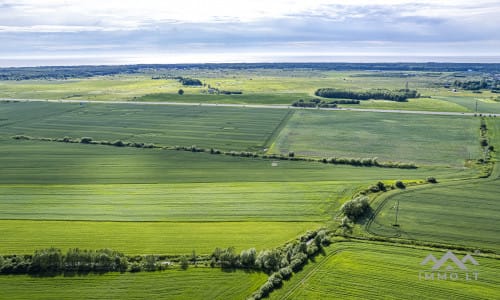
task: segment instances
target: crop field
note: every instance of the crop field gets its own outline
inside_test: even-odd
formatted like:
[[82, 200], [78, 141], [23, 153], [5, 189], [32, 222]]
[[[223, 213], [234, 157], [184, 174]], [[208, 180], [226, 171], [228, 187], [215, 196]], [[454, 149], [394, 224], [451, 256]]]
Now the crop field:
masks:
[[473, 158], [479, 158], [480, 153], [479, 138], [479, 121], [471, 117], [412, 115], [379, 113], [339, 112], [329, 112], [297, 111], [280, 134], [271, 148], [271, 152], [286, 153], [293, 151], [299, 155], [304, 155], [322, 157], [345, 157], [364, 158], [377, 157], [382, 161], [393, 161], [414, 162], [418, 165], [436, 165], [463, 166], [465, 160]]
[[[420, 299], [498, 299], [498, 286], [500, 282], [497, 271], [500, 266], [500, 261], [496, 259], [474, 256], [480, 265], [474, 267], [478, 273], [478, 280], [468, 281], [463, 280], [464, 275], [459, 273], [461, 280], [430, 280], [419, 279], [419, 272], [429, 270], [420, 264], [429, 254], [433, 254], [438, 259], [444, 255], [445, 251], [425, 250], [396, 246], [366, 243], [342, 242], [329, 247], [325, 257], [318, 257], [317, 262], [307, 266], [305, 270], [284, 284], [282, 288], [271, 295], [270, 299], [413, 299], [417, 294]], [[460, 258], [466, 254], [454, 252]]]
[[229, 272], [224, 272], [218, 269], [200, 268], [191, 268], [186, 271], [173, 270], [160, 273], [136, 273], [118, 274], [114, 273], [98, 275], [67, 277], [41, 278], [25, 276], [0, 276], [0, 283], [1, 297], [5, 299], [67, 299], [70, 294], [72, 299], [203, 299], [244, 299], [262, 284], [266, 279], [266, 275], [261, 273]]
[[[443, 177], [472, 176], [471, 172], [420, 168], [415, 170], [363, 168], [364, 172], [358, 172], [359, 167], [327, 165], [319, 163], [282, 161], [274, 168], [269, 160], [154, 149], [123, 148], [107, 146], [31, 141], [20, 141], [5, 137], [0, 145], [0, 162], [2, 166], [0, 200], [3, 238], [0, 253], [31, 253], [35, 248], [48, 246], [101, 248], [106, 245], [132, 254], [145, 252], [182, 254], [195, 249], [201, 253], [208, 253], [216, 247], [234, 246], [238, 249], [253, 247], [274, 247], [310, 229], [317, 228], [331, 217], [340, 206], [342, 201], [360, 187], [367, 187], [382, 178], [389, 181], [402, 178], [423, 179], [433, 174], [439, 174]], [[110, 220], [139, 222], [101, 222]], [[46, 220], [63, 220], [63, 222], [50, 222]]]
[[[499, 169], [497, 164], [489, 179], [471, 180], [441, 184], [435, 186], [412, 189], [386, 197], [381, 201], [380, 207], [373, 222], [369, 225], [368, 230], [376, 234], [387, 236], [397, 236], [408, 239], [425, 240], [470, 246], [500, 251], [500, 239], [498, 233], [500, 222], [498, 215], [500, 211], [497, 205], [499, 189]], [[490, 143], [496, 147], [500, 146], [500, 122], [491, 119], [487, 122], [490, 134]], [[398, 227], [393, 226], [395, 219], [395, 205], [399, 201]]]
[[[500, 251], [500, 238], [497, 231], [500, 226], [498, 202], [498, 188], [499, 180], [493, 181], [471, 181], [467, 183], [451, 184], [423, 189], [415, 189], [389, 197], [369, 228], [371, 232], [386, 236], [397, 236], [408, 239], [424, 240], [469, 246]], [[396, 201], [399, 201], [399, 207], [398, 222], [401, 227], [394, 227]]]
[[238, 251], [251, 248], [266, 249], [277, 247], [303, 233], [321, 227], [323, 223], [313, 222], [202, 222], [104, 222], [62, 221], [0, 220], [0, 228], [2, 232], [2, 242], [0, 246], [0, 254], [31, 254], [37, 249], [52, 247], [59, 247], [65, 251], [70, 248], [93, 249], [109, 248], [118, 250], [130, 255], [156, 254], [183, 255], [190, 253], [194, 250], [199, 254], [209, 254], [216, 248], [234, 247]]
[[83, 137], [90, 137], [96, 140], [105, 140], [109, 141], [120, 140], [132, 142], [152, 143], [171, 146], [190, 146], [194, 145], [204, 148], [220, 148], [226, 150], [262, 150], [266, 143], [289, 113], [287, 110], [267, 110], [247, 108], [224, 108], [181, 106], [128, 105], [120, 104], [109, 105], [95, 104], [19, 103], [1, 103], [0, 108], [0, 125], [2, 135], [10, 134], [15, 135], [21, 134], [36, 137], [45, 137], [60, 138], [67, 136], [78, 138]]

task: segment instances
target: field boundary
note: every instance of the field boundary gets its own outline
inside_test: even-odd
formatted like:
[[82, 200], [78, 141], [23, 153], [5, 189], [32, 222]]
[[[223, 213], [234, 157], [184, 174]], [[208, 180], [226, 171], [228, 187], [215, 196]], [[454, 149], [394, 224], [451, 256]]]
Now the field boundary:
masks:
[[[292, 117], [294, 115], [295, 111], [290, 109], [278, 125], [268, 137], [264, 143], [262, 148], [270, 148], [271, 146], [284, 128], [285, 128], [288, 122]], [[266, 153], [269, 151], [265, 151]]]

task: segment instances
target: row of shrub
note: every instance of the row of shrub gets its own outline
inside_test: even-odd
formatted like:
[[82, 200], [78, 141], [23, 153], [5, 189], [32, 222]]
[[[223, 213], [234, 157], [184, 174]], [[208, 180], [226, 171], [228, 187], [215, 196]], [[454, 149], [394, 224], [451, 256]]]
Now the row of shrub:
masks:
[[69, 137], [57, 138], [50, 138], [42, 137], [40, 138], [23, 135], [17, 135], [12, 137], [13, 139], [20, 140], [31, 140], [50, 141], [54, 142], [75, 143], [87, 144], [98, 145], [104, 145], [120, 147], [148, 148], [162, 148], [158, 146], [151, 143], [129, 142], [124, 141], [120, 140], [112, 141], [102, 141], [94, 140], [90, 137], [74, 138]]

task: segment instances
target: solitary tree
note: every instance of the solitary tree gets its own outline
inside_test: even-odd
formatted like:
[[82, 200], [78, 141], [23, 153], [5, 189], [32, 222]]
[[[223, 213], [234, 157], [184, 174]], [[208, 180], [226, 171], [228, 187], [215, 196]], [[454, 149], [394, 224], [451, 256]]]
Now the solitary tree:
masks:
[[183, 95], [184, 94], [184, 90], [183, 89], [179, 89], [178, 92], [179, 95]]

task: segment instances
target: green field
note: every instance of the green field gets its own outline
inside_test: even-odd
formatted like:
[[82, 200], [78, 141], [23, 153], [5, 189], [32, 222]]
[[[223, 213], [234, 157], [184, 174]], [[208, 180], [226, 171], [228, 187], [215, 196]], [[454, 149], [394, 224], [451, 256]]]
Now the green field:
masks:
[[[362, 71], [322, 71], [306, 69], [281, 69], [211, 70], [194, 69], [192, 70], [171, 70], [168, 76], [182, 76], [200, 79], [208, 86], [222, 90], [243, 91], [243, 95], [212, 95], [207, 93], [208, 87], [187, 87], [172, 79], [152, 80], [151, 77], [158, 74], [146, 74], [103, 76], [66, 80], [42, 80], [0, 81], [0, 98], [21, 99], [58, 99], [113, 101], [168, 101], [198, 103], [278, 104], [290, 104], [298, 99], [313, 97], [315, 89], [329, 87], [354, 90], [369, 89], [386, 89], [397, 90], [405, 87], [407, 82], [410, 89], [417, 89], [424, 98], [414, 99], [404, 103], [381, 101], [368, 101], [350, 107], [411, 110], [468, 112], [475, 111], [475, 100], [479, 99], [479, 112], [491, 113], [500, 111], [499, 104], [491, 99], [496, 99], [496, 95], [486, 91], [480, 94], [460, 90], [457, 94], [442, 86], [456, 79], [453, 73], [442, 72], [438, 73], [416, 72], [385, 72], [377, 73]], [[181, 88], [186, 92], [181, 97], [177, 92]], [[478, 79], [474, 76], [470, 79]]]
[[[433, 280], [420, 280], [419, 271], [428, 271], [420, 265], [427, 255], [432, 254], [438, 259], [445, 253], [441, 251], [414, 249], [406, 247], [367, 243], [343, 242], [330, 246], [323, 257], [319, 256], [316, 263], [306, 266], [303, 272], [293, 276], [289, 282], [285, 282], [283, 287], [272, 294], [270, 299], [414, 299], [416, 296], [421, 299], [497, 299], [500, 281], [497, 270], [500, 266], [500, 260], [475, 256], [480, 266], [474, 266], [478, 273], [478, 281], [459, 280], [455, 281]], [[460, 259], [465, 253], [454, 252]], [[461, 278], [466, 275], [460, 274]]]
[[27, 135], [35, 137], [50, 137], [54, 138], [68, 136], [76, 138], [87, 137], [102, 141], [122, 140], [132, 142], [152, 143], [170, 146], [190, 146], [194, 145], [204, 148], [219, 148], [225, 150], [262, 150], [280, 124], [287, 116], [289, 112], [285, 110], [268, 110], [245, 108], [182, 106], [131, 105], [121, 104], [108, 105], [98, 104], [63, 104], [38, 102], [40, 103], [0, 103], [0, 128], [2, 135]]
[[[398, 72], [343, 72], [296, 69], [207, 70], [194, 68], [174, 70], [161, 76], [182, 76], [201, 79], [208, 87], [187, 87], [172, 79], [151, 80], [155, 71], [146, 71], [142, 74], [95, 77], [85, 79], [0, 81], [0, 98], [75, 100], [83, 103], [0, 101], [0, 255], [24, 255], [42, 248], [114, 249], [129, 255], [189, 255], [194, 250], [199, 255], [208, 255], [216, 248], [235, 247], [235, 252], [250, 248], [259, 250], [277, 248], [311, 230], [326, 228], [337, 234], [354, 234], [353, 240], [331, 236], [335, 242], [271, 295], [269, 299], [497, 299], [500, 237], [497, 201], [500, 167], [495, 165], [490, 178], [481, 178], [486, 168], [475, 163], [484, 156], [480, 145], [479, 117], [319, 110], [286, 109], [294, 100], [313, 98], [315, 89], [329, 87], [354, 90], [416, 88], [424, 97], [400, 103], [370, 100], [347, 107], [456, 112], [474, 112], [477, 99], [479, 112], [500, 112], [500, 106], [490, 92], [453, 91], [442, 86], [455, 80], [455, 73]], [[183, 271], [173, 269], [162, 272], [48, 277], [0, 276], [0, 298], [20, 299], [112, 299], [246, 299], [264, 283], [268, 275], [261, 272], [223, 271], [204, 266]], [[441, 258], [444, 249], [428, 247], [430, 243], [490, 251], [489, 256], [474, 254], [478, 261], [479, 280], [467, 282], [419, 280], [420, 263], [429, 253]], [[351, 232], [339, 229], [342, 203], [380, 181], [390, 187], [398, 179], [410, 184], [407, 188], [369, 195], [373, 214], [358, 223], [350, 223]], [[265, 153], [289, 155], [289, 151], [300, 157], [377, 158], [379, 162], [395, 161], [416, 163], [418, 169], [406, 169], [325, 164], [317, 161], [295, 161], [262, 158]], [[76, 139], [89, 136], [95, 141], [153, 143], [158, 146], [179, 146], [255, 152], [259, 157], [245, 157], [168, 149], [57, 142], [52, 140], [66, 136]], [[487, 117], [489, 143], [500, 150], [500, 122]], [[194, 105], [194, 103], [280, 104], [282, 109]], [[243, 95], [209, 95], [208, 84], [221, 90], [242, 91]], [[158, 105], [144, 102], [184, 102], [190, 105]], [[396, 200], [399, 204], [398, 227], [393, 226]], [[133, 103], [92, 103], [91, 101], [138, 101]], [[425, 184], [427, 177], [436, 177], [438, 184]], [[30, 136], [30, 140], [12, 139], [17, 135]], [[368, 242], [369, 237], [387, 242]]]
[[[442, 177], [473, 176], [473, 171], [439, 170], [435, 168], [421, 168], [414, 170], [348, 167], [306, 162], [281, 161], [276, 168], [267, 160], [154, 149], [121, 148], [108, 146], [29, 141], [17, 141], [6, 137], [0, 145], [0, 161], [2, 168], [0, 190], [1, 226], [4, 233], [0, 253], [30, 253], [37, 248], [50, 246], [99, 248], [108, 246], [127, 253], [149, 252], [182, 254], [195, 249], [201, 253], [208, 253], [216, 247], [234, 246], [240, 249], [252, 247], [274, 247], [310, 229], [316, 228], [333, 216], [343, 200], [359, 188], [365, 188], [381, 179], [390, 181], [402, 178], [423, 179], [428, 176], [437, 174]], [[76, 222], [72, 220], [119, 221], [164, 221], [157, 222]], [[65, 220], [65, 222], [46, 222], [46, 220]]]
[[286, 153], [293, 151], [299, 155], [323, 157], [346, 157], [363, 158], [378, 157], [380, 161], [393, 161], [414, 162], [418, 165], [438, 165], [463, 166], [466, 159], [478, 158], [480, 154], [479, 139], [479, 120], [469, 117], [376, 113], [344, 112], [297, 111], [280, 134], [271, 148], [271, 152]]
[[2, 242], [0, 246], [0, 254], [32, 254], [37, 249], [52, 247], [59, 247], [65, 251], [69, 248], [94, 249], [110, 248], [121, 251], [130, 255], [153, 254], [183, 255], [190, 253], [194, 250], [199, 254], [209, 254], [217, 247], [221, 248], [234, 247], [239, 251], [250, 248], [267, 249], [277, 247], [303, 233], [321, 227], [321, 223], [309, 222], [100, 222], [60, 221], [0, 220], [0, 229], [2, 233]]
[[191, 268], [186, 271], [173, 270], [169, 271], [152, 273], [121, 274], [111, 273], [103, 275], [95, 275], [68, 277], [40, 278], [25, 276], [0, 276], [0, 284], [1, 298], [6, 299], [81, 299], [221, 299], [244, 299], [262, 284], [266, 279], [266, 275], [261, 273], [229, 272], [224, 272], [218, 269], [198, 268]]
[[[470, 246], [500, 251], [500, 239], [498, 233], [500, 222], [498, 216], [500, 209], [497, 205], [499, 188], [499, 167], [497, 164], [489, 179], [470, 180], [440, 184], [433, 186], [413, 189], [403, 192], [390, 195], [382, 198], [375, 219], [368, 227], [369, 231], [375, 234], [387, 236], [396, 236], [408, 239], [424, 240]], [[489, 130], [490, 142], [495, 148], [500, 146], [500, 124], [497, 120], [489, 119], [487, 123]], [[392, 226], [395, 220], [395, 204], [399, 201], [399, 227]]]
[[[499, 181], [472, 181], [465, 183], [448, 184], [424, 189], [415, 189], [386, 198], [382, 208], [369, 228], [372, 233], [385, 236], [396, 236], [407, 239], [412, 239], [463, 245], [500, 251], [500, 238], [498, 234], [500, 223], [498, 216], [500, 209], [497, 204], [499, 191], [498, 187]], [[393, 227], [396, 201], [399, 201], [399, 212], [398, 221], [400, 227]]]

